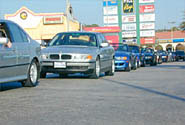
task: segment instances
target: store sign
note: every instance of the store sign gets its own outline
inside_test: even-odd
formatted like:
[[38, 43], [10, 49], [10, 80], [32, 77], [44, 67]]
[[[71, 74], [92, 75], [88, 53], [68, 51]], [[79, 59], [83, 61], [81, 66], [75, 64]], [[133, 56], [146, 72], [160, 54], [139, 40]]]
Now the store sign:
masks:
[[155, 14], [142, 14], [144, 15], [140, 15], [140, 22], [146, 22], [151, 21], [155, 21]]
[[118, 16], [104, 16], [104, 24], [114, 23], [118, 23]]
[[150, 37], [146, 38], [141, 38], [140, 40], [141, 44], [154, 44], [155, 42], [155, 38], [153, 37]]
[[136, 24], [134, 23], [130, 24], [122, 24], [122, 30], [127, 30], [125, 31], [132, 30], [136, 30]]
[[122, 21], [123, 23], [127, 23], [136, 22], [136, 15], [125, 15], [127, 16], [122, 16]]
[[117, 6], [118, 5], [117, 0], [104, 0], [103, 3], [104, 8], [106, 6]]
[[139, 0], [139, 3], [154, 3], [154, 0]]
[[115, 14], [116, 16], [117, 12], [117, 6], [107, 6], [109, 7], [105, 7], [103, 8], [104, 12], [103, 10], [104, 14], [105, 15], [114, 15]]
[[123, 0], [123, 13], [133, 13], [134, 11], [134, 0]]
[[120, 28], [117, 26], [113, 27], [86, 27], [82, 30], [90, 32], [95, 32], [108, 33], [116, 33], [120, 32]]
[[44, 24], [59, 24], [63, 23], [63, 19], [62, 16], [44, 16], [44, 22], [43, 20]]
[[151, 29], [155, 29], [155, 23], [140, 23], [140, 29], [142, 30]]
[[136, 37], [136, 31], [125, 31], [127, 32], [122, 32], [122, 37], [127, 38], [132, 37]]
[[155, 30], [148, 30], [146, 31], [140, 31], [140, 36], [143, 37], [154, 37], [155, 35]]
[[185, 42], [185, 39], [173, 39], [173, 42], [176, 43], [181, 42]]
[[150, 13], [154, 12], [154, 5], [140, 5], [139, 9], [140, 13]]
[[137, 43], [137, 39], [123, 39], [124, 44], [125, 43], [129, 43], [127, 44], [131, 43], [129, 44], [136, 43]]
[[119, 43], [119, 36], [118, 35], [108, 36], [105, 35], [106, 40], [111, 44], [112, 43]]

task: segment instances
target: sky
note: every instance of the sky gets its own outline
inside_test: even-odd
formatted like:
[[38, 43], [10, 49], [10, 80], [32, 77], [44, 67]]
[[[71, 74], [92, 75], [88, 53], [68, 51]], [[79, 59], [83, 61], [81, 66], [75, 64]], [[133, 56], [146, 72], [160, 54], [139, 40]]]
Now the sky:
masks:
[[[23, 6], [25, 6], [29, 9], [36, 13], [44, 13], [57, 12], [61, 12], [65, 13], [66, 4], [66, 0], [0, 0], [0, 18], [2, 19], [4, 18], [4, 14], [10, 14], [14, 13]], [[185, 0], [155, 0], [155, 4], [156, 22], [156, 29], [164, 29], [169, 28], [173, 26], [179, 26], [182, 21], [185, 21], [184, 17], [185, 5]], [[73, 8], [74, 14], [74, 16], [77, 20], [83, 24], [98, 24], [99, 26], [103, 26], [103, 0], [69, 0]], [[172, 24], [168, 22], [175, 22], [175, 24]]]

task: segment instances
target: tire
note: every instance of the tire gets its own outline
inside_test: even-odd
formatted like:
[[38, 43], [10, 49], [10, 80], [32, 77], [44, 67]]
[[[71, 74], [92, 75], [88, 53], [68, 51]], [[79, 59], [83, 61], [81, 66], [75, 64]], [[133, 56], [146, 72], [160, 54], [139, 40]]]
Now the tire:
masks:
[[137, 61], [137, 68], [140, 68], [141, 63], [140, 59], [138, 63]]
[[41, 70], [40, 77], [41, 78], [46, 78], [47, 73], [42, 71]]
[[137, 61], [135, 59], [133, 70], [136, 70], [137, 68]]
[[100, 69], [101, 69], [100, 65], [100, 61], [99, 57], [96, 59], [95, 68], [93, 72], [90, 76], [90, 78], [94, 79], [98, 79], [100, 76]]
[[145, 67], [146, 65], [146, 61], [144, 59], [143, 62], [142, 67]]
[[30, 65], [27, 76], [27, 80], [21, 82], [23, 87], [34, 87], [38, 84], [38, 80], [40, 76], [38, 75], [40, 75], [39, 71], [39, 67], [38, 69], [39, 65], [38, 62], [35, 60], [33, 60]]
[[115, 72], [115, 61], [113, 57], [112, 61], [111, 66], [109, 71], [105, 72], [105, 75], [109, 76], [113, 76]]
[[130, 72], [131, 70], [131, 62], [129, 60], [128, 67], [126, 67], [125, 71]]

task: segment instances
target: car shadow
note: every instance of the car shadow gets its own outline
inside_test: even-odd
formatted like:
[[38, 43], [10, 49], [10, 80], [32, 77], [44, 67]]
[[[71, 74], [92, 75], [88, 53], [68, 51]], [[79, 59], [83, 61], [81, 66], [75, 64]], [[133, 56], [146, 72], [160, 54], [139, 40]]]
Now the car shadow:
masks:
[[22, 88], [22, 86], [20, 82], [9, 82], [7, 83], [0, 83], [0, 92], [5, 91], [11, 90], [14, 89]]
[[154, 67], [157, 68], [169, 68], [167, 69], [171, 68], [174, 68], [185, 69], [185, 65], [173, 65], [169, 63], [164, 65], [158, 65]]
[[114, 83], [125, 86], [136, 89], [147, 92], [155, 94], [166, 97], [180, 101], [185, 102], [185, 98], [180, 97], [170, 94], [169, 94], [155, 90], [151, 89], [136, 85], [126, 83], [113, 80], [103, 78], [103, 80]]
[[[88, 75], [78, 73], [74, 74], [70, 74], [66, 77], [59, 77], [59, 74], [55, 74], [51, 73], [52, 74], [47, 74], [46, 78], [40, 78], [43, 79], [92, 79], [90, 78], [89, 77]], [[102, 73], [100, 76], [100, 78], [104, 77], [105, 75]]]

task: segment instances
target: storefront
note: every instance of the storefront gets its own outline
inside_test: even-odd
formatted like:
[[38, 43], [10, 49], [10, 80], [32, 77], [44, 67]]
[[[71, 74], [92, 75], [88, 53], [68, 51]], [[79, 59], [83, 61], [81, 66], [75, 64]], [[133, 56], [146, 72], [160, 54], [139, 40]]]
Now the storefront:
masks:
[[68, 19], [67, 21], [66, 15], [63, 13], [35, 13], [27, 8], [25, 7], [21, 7], [16, 13], [12, 14], [6, 14], [4, 18], [15, 22], [19, 24], [33, 39], [38, 41], [39, 42], [44, 41], [48, 42], [49, 40], [53, 38], [54, 35], [60, 32], [73, 31], [79, 31], [80, 29], [80, 23], [76, 20], [72, 19]]

